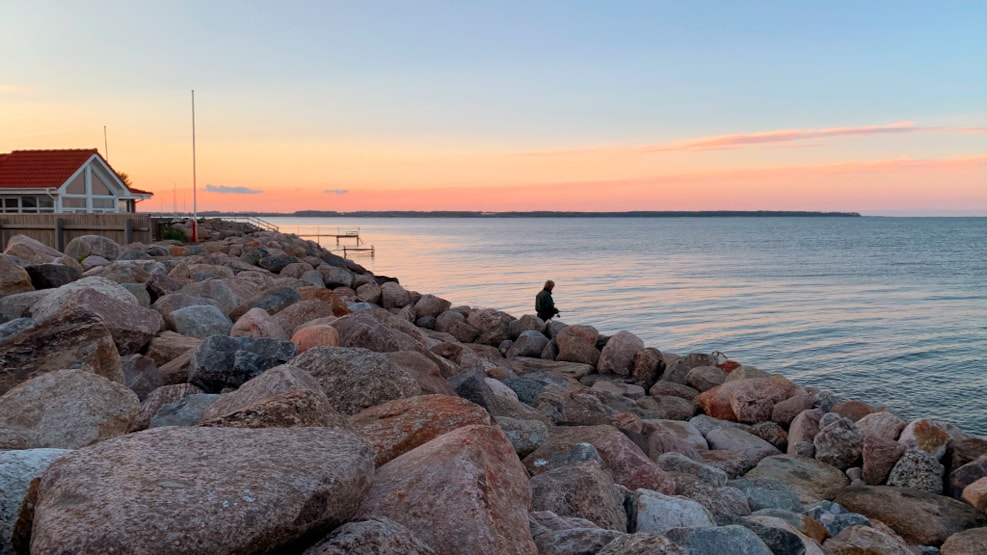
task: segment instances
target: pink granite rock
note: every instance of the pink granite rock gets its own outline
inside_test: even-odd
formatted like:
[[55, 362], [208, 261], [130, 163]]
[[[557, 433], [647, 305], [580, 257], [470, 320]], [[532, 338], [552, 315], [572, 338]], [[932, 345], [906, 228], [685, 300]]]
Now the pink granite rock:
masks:
[[563, 447], [581, 444], [591, 445], [598, 453], [604, 464], [604, 468], [608, 471], [616, 482], [632, 490], [643, 488], [670, 494], [674, 493], [674, 480], [643, 452], [642, 449], [616, 428], [608, 425], [596, 425], [592, 426], [562, 426], [553, 430], [548, 444], [536, 450], [525, 458], [525, 465], [529, 467], [541, 466], [537, 463], [546, 454], [556, 451], [560, 451]]
[[368, 444], [350, 432], [316, 427], [252, 429], [189, 427], [163, 427], [119, 437], [66, 455], [57, 460], [42, 477], [38, 491], [30, 549], [32, 553], [197, 553], [230, 554], [293, 551], [288, 547], [305, 536], [351, 520], [373, 481], [374, 467]]
[[77, 369], [67, 369], [44, 373], [23, 383], [0, 396], [0, 429], [18, 431], [27, 441], [27, 446], [6, 446], [0, 443], [0, 450], [12, 447], [21, 448], [52, 448], [73, 449], [86, 446], [126, 433], [138, 412], [140, 404], [136, 394], [124, 385], [86, 371]]
[[556, 338], [559, 349], [559, 354], [556, 358], [560, 361], [574, 362], [588, 364], [595, 367], [599, 361], [600, 353], [595, 346], [599, 335], [596, 329], [590, 326], [578, 325], [570, 325], [562, 329]]
[[726, 381], [726, 373], [721, 369], [715, 366], [701, 366], [690, 369], [685, 378], [686, 384], [700, 391], [705, 391], [722, 384]]
[[252, 337], [266, 337], [284, 340], [288, 340], [289, 336], [285, 331], [263, 308], [257, 307], [250, 309], [245, 313], [234, 323], [229, 335], [232, 337], [239, 337], [243, 336]]
[[808, 410], [813, 408], [814, 397], [811, 394], [802, 392], [775, 404], [772, 413], [771, 420], [776, 423], [786, 427], [790, 426], [795, 417], [804, 410]]
[[892, 440], [897, 440], [901, 432], [906, 426], [906, 422], [893, 413], [885, 411], [881, 411], [865, 415], [856, 422], [856, 426], [861, 433], [866, 436], [874, 436]]
[[893, 440], [875, 436], [864, 436], [862, 456], [863, 457], [862, 478], [869, 485], [883, 485], [886, 481], [891, 470], [906, 450], [905, 446]]
[[317, 299], [310, 299], [308, 300], [301, 300], [286, 307], [272, 316], [272, 319], [279, 324], [289, 337], [306, 323], [313, 320], [334, 316], [334, 306], [332, 303]]
[[315, 326], [304, 327], [298, 330], [292, 335], [291, 340], [298, 346], [297, 353], [300, 354], [314, 347], [335, 347], [339, 346], [340, 340], [339, 333], [335, 328], [330, 325], [319, 325]]
[[799, 413], [792, 422], [789, 428], [787, 453], [791, 455], [797, 454], [798, 444], [804, 442], [812, 443], [814, 438], [819, 431], [819, 422], [823, 415], [822, 409], [809, 409]]
[[644, 342], [638, 337], [629, 331], [619, 331], [610, 338], [600, 354], [597, 366], [598, 372], [602, 374], [613, 374], [621, 376], [630, 376], [635, 368], [635, 359], [638, 352], [644, 349]]
[[752, 423], [770, 420], [774, 405], [790, 397], [798, 392], [798, 388], [783, 378], [776, 376], [769, 378], [753, 378], [728, 381], [700, 394], [696, 401], [708, 416], [725, 420]]
[[482, 407], [459, 397], [444, 395], [421, 395], [415, 397], [390, 401], [362, 411], [349, 418], [350, 425], [374, 447], [376, 465], [380, 466], [405, 453], [441, 435], [465, 426], [476, 425], [490, 425], [490, 416]]
[[378, 469], [371, 489], [364, 499], [357, 518], [387, 517], [401, 524], [439, 553], [454, 555], [495, 554], [504, 553], [536, 555], [537, 551], [528, 524], [528, 512], [531, 501], [531, 493], [527, 473], [519, 461], [511, 443], [498, 427], [474, 425], [457, 429], [436, 438], [392, 460]]

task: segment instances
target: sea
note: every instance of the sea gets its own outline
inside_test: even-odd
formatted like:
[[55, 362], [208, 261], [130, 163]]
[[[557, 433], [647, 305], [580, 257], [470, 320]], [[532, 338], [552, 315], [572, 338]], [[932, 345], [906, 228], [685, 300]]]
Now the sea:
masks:
[[[555, 281], [554, 297], [564, 323], [590, 325], [606, 335], [627, 329], [649, 346], [679, 354], [719, 351], [738, 362], [783, 375], [801, 385], [831, 389], [839, 398], [887, 407], [905, 419], [938, 418], [952, 422], [972, 436], [987, 436], [987, 218], [864, 217], [790, 217], [356, 218], [265, 218], [285, 232], [304, 235], [336, 253], [343, 253], [377, 275], [395, 276], [406, 289], [438, 295], [457, 305], [494, 308], [518, 316], [534, 313], [534, 297], [548, 278]], [[358, 231], [360, 239], [331, 237]], [[349, 250], [358, 246], [374, 252]]]

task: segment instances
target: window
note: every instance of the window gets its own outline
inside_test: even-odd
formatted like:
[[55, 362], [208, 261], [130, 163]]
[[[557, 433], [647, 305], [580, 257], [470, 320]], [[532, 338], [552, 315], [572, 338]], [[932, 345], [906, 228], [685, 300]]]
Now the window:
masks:
[[87, 206], [86, 202], [86, 198], [82, 197], [76, 197], [62, 196], [62, 204], [63, 208], [80, 208], [85, 209]]
[[93, 195], [110, 195], [111, 193], [109, 189], [102, 180], [97, 172], [93, 171], [91, 174], [91, 186]]
[[67, 194], [86, 195], [85, 175], [85, 171], [79, 173], [79, 175], [69, 183], [65, 190]]
[[16, 213], [20, 211], [19, 198], [4, 198], [0, 200], [0, 212], [12, 213]]
[[29, 213], [33, 213], [37, 212], [37, 201], [36, 197], [28, 197], [24, 196], [26, 197], [21, 197], [21, 204], [22, 212]]
[[116, 198], [95, 198], [95, 196], [92, 200], [92, 205], [94, 209], [104, 210], [108, 209], [112, 210], [116, 205]]
[[118, 202], [118, 211], [122, 213], [126, 213], [131, 212], [130, 204], [131, 202], [130, 200], [120, 199]]

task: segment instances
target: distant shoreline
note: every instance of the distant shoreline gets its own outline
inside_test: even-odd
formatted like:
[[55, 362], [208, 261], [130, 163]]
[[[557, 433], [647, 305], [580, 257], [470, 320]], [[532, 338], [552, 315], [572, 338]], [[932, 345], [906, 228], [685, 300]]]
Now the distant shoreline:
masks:
[[528, 218], [532, 217], [579, 218], [616, 217], [639, 218], [702, 217], [862, 217], [858, 212], [777, 211], [735, 211], [731, 210], [713, 211], [631, 211], [621, 212], [521, 211], [497, 212], [469, 211], [358, 211], [348, 212], [305, 210], [291, 213], [265, 212], [225, 212], [217, 211], [199, 212], [200, 217], [217, 217], [237, 215], [246, 215], [262, 217], [330, 217], [427, 218]]

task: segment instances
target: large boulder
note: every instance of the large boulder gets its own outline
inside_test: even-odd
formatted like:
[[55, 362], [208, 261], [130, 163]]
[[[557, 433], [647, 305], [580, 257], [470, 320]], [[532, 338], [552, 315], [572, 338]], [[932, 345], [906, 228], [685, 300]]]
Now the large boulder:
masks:
[[297, 345], [297, 349], [298, 355], [314, 347], [334, 347], [339, 346], [340, 340], [339, 333], [335, 328], [327, 324], [325, 325], [316, 325], [303, 327], [295, 332], [291, 337], [291, 341]]
[[[292, 391], [306, 390], [314, 392], [321, 396], [325, 397], [320, 384], [314, 377], [303, 369], [287, 364], [283, 364], [267, 370], [246, 382], [236, 390], [223, 396], [204, 411], [201, 420], [205, 422], [211, 420], [226, 417], [236, 413], [251, 410], [254, 405]], [[324, 401], [328, 406], [328, 398]]]
[[[411, 330], [403, 326], [399, 320], [382, 309], [371, 309], [350, 314], [333, 321], [330, 325], [339, 332], [339, 345], [343, 347], [360, 348], [378, 352], [391, 352], [405, 350], [426, 351], [416, 328]], [[408, 326], [415, 327], [406, 321], [402, 323]]]
[[31, 307], [30, 316], [38, 321], [44, 321], [64, 312], [63, 307], [70, 298], [79, 291], [92, 291], [102, 294], [119, 302], [129, 304], [137, 307], [139, 303], [132, 293], [120, 284], [105, 278], [96, 276], [91, 276], [80, 279], [52, 291]]
[[153, 428], [169, 426], [198, 426], [206, 409], [217, 401], [222, 396], [218, 394], [201, 394], [197, 393], [185, 397], [161, 407], [150, 420], [149, 428]]
[[269, 338], [238, 337], [234, 338], [224, 335], [211, 335], [197, 346], [192, 355], [189, 373], [189, 382], [209, 393], [217, 393], [226, 387], [238, 387], [266, 370], [287, 362], [295, 355], [296, 348], [293, 342]]
[[27, 445], [0, 445], [0, 449], [51, 448], [74, 449], [126, 433], [137, 414], [140, 404], [136, 394], [124, 385], [86, 371], [68, 369], [44, 373], [13, 388], [0, 397], [0, 428], [16, 431]]
[[155, 389], [163, 385], [157, 366], [152, 359], [143, 355], [133, 354], [121, 358], [121, 365], [124, 377], [124, 382], [138, 397], [142, 401]]
[[27, 270], [22, 266], [11, 256], [0, 254], [0, 297], [35, 290], [31, 277]]
[[[178, 293], [181, 294], [208, 299], [215, 302], [225, 314], [229, 314], [235, 320], [239, 313], [234, 316], [234, 312], [243, 304], [259, 292], [260, 287], [240, 279], [208, 279], [184, 286]], [[265, 305], [259, 308], [267, 308]]]
[[374, 468], [369, 445], [348, 431], [318, 428], [253, 429], [168, 427], [132, 434], [63, 456], [42, 477], [35, 506], [31, 553], [155, 553], [159, 552], [232, 554], [299, 551], [291, 545], [310, 534], [330, 528], [353, 517], [373, 481]]
[[381, 306], [386, 309], [397, 308], [402, 308], [406, 306], [411, 302], [411, 298], [408, 292], [399, 283], [392, 281], [388, 281], [381, 285]]
[[597, 366], [598, 370], [601, 374], [613, 374], [621, 376], [629, 376], [633, 374], [637, 353], [644, 349], [644, 341], [629, 331], [619, 331], [610, 338], [600, 354]]
[[918, 489], [937, 494], [943, 493], [943, 479], [945, 471], [944, 467], [933, 454], [916, 447], [906, 450], [888, 474], [887, 485], [907, 488]]
[[634, 530], [656, 535], [662, 535], [674, 528], [695, 528], [715, 526], [712, 515], [707, 509], [697, 502], [687, 498], [679, 496], [666, 495], [646, 489], [639, 489], [634, 492], [633, 499]]
[[557, 360], [587, 364], [595, 368], [600, 356], [600, 352], [595, 345], [599, 336], [598, 330], [590, 326], [574, 325], [564, 327], [555, 338], [559, 349]]
[[531, 531], [539, 553], [545, 555], [563, 555], [581, 553], [596, 553], [608, 544], [616, 539], [628, 535], [621, 532], [600, 528], [588, 520], [576, 517], [561, 517], [549, 511], [531, 511], [529, 519]]
[[436, 317], [434, 329], [438, 332], [447, 333], [451, 335], [458, 341], [464, 343], [472, 343], [479, 334], [479, 330], [467, 323], [465, 315], [458, 311], [454, 310], [445, 310]]
[[351, 415], [373, 406], [396, 399], [412, 397], [420, 394], [421, 388], [414, 378], [383, 354], [357, 348], [315, 347], [291, 359], [291, 364], [307, 370], [318, 380], [333, 406], [343, 414]]
[[213, 335], [229, 335], [233, 326], [232, 320], [217, 307], [210, 305], [194, 305], [176, 309], [167, 316], [166, 320], [170, 328], [179, 334], [204, 339]]
[[749, 528], [739, 525], [729, 525], [725, 526], [691, 528], [685, 527], [671, 530], [665, 536], [676, 544], [685, 548], [692, 554], [730, 553], [732, 555], [772, 555], [772, 550]]
[[755, 378], [727, 381], [700, 394], [695, 401], [707, 415], [720, 419], [750, 423], [770, 421], [775, 404], [789, 398], [798, 392], [798, 388], [789, 381], [779, 376], [768, 378]]
[[425, 294], [420, 297], [414, 306], [414, 312], [418, 317], [429, 316], [436, 318], [442, 313], [451, 308], [451, 302], [431, 294]]
[[380, 466], [401, 455], [443, 434], [464, 426], [475, 425], [491, 425], [489, 414], [481, 407], [462, 398], [446, 395], [421, 395], [408, 398], [396, 399], [366, 409], [349, 417], [349, 424], [374, 447], [376, 465]]
[[653, 461], [649, 459], [642, 449], [616, 428], [606, 425], [595, 426], [567, 426], [554, 429], [548, 444], [537, 449], [524, 459], [524, 463], [527, 468], [534, 470], [545, 467], [554, 452], [562, 451], [565, 446], [592, 447], [602, 461], [604, 469], [610, 473], [614, 481], [632, 490], [643, 488], [667, 494], [674, 494], [674, 480]]
[[201, 389], [187, 383], [180, 383], [161, 386], [150, 392], [142, 402], [137, 415], [131, 425], [129, 431], [133, 432], [147, 429], [150, 425], [151, 421], [161, 408], [189, 396], [203, 393]]
[[396, 458], [379, 468], [371, 490], [365, 498], [359, 517], [386, 517], [399, 522], [441, 554], [509, 553], [535, 555], [537, 551], [528, 524], [528, 508], [531, 502], [531, 493], [527, 474], [509, 441], [499, 429], [493, 426], [474, 425], [456, 429]]
[[782, 454], [777, 448], [768, 442], [744, 430], [735, 428], [719, 428], [709, 432], [706, 437], [710, 449], [719, 450], [726, 450], [743, 454], [748, 460], [751, 468], [764, 458]]
[[317, 299], [302, 300], [286, 307], [271, 317], [290, 336], [309, 321], [335, 316], [333, 303]]
[[118, 259], [123, 251], [122, 247], [114, 241], [105, 236], [99, 235], [83, 235], [70, 240], [65, 247], [65, 255], [69, 256], [78, 260], [90, 256], [100, 256], [110, 261]]
[[947, 497], [920, 490], [887, 486], [852, 486], [839, 491], [834, 500], [846, 509], [884, 522], [911, 544], [939, 546], [950, 536], [967, 529], [984, 525], [987, 520], [981, 512], [963, 502]]
[[44, 326], [34, 326], [0, 340], [0, 395], [24, 380], [53, 370], [69, 368], [79, 368], [120, 383], [124, 382], [119, 355], [111, 332], [99, 317], [91, 314], [74, 312], [47, 320]]
[[302, 555], [376, 555], [380, 554], [397, 555], [435, 555], [435, 551], [398, 522], [385, 517], [377, 517], [350, 521], [336, 529], [317, 544], [304, 551]]
[[50, 263], [63, 256], [61, 252], [37, 240], [25, 235], [18, 234], [10, 238], [3, 253], [10, 256], [18, 258], [32, 264], [41, 264]]
[[466, 321], [469, 325], [478, 330], [478, 335], [474, 342], [482, 344], [496, 346], [509, 338], [509, 327], [514, 318], [510, 315], [504, 312], [488, 308], [479, 308], [471, 311], [467, 317]]
[[627, 531], [627, 515], [624, 509], [624, 495], [616, 486], [609, 474], [603, 470], [598, 462], [591, 461], [579, 464], [563, 466], [532, 477], [530, 481], [532, 493], [531, 511], [550, 511], [560, 516], [579, 517], [590, 521], [602, 528], [623, 532]]
[[941, 555], [969, 555], [974, 554], [987, 553], [987, 528], [982, 527], [966, 530], [952, 535], [941, 545]]
[[857, 429], [865, 436], [873, 436], [891, 440], [897, 440], [901, 432], [906, 426], [906, 422], [893, 413], [885, 411], [879, 411], [864, 416], [855, 422]]
[[908, 448], [917, 448], [933, 455], [937, 460], [942, 458], [951, 439], [950, 434], [940, 425], [936, 421], [928, 419], [919, 419], [909, 423], [901, 432], [898, 441]]
[[31, 281], [35, 289], [46, 289], [57, 288], [82, 278], [82, 272], [76, 267], [53, 263], [49, 264], [32, 265], [26, 268], [31, 278]]
[[7, 555], [14, 553], [11, 549], [14, 530], [24, 498], [28, 493], [31, 481], [41, 476], [52, 462], [71, 450], [62, 449], [31, 449], [21, 450], [0, 451], [0, 554]]
[[252, 308], [243, 315], [233, 324], [229, 334], [232, 337], [240, 337], [244, 336], [253, 337], [267, 337], [282, 340], [286, 340], [291, 339], [289, 335], [263, 308]]
[[863, 461], [862, 470], [862, 478], [867, 485], [880, 485], [885, 483], [892, 469], [906, 450], [905, 446], [892, 439], [874, 435], [866, 435], [863, 442], [862, 457]]
[[665, 369], [665, 364], [663, 355], [658, 349], [651, 347], [647, 347], [637, 352], [635, 356], [634, 367], [631, 375], [634, 380], [646, 389], [650, 389], [662, 375]]
[[862, 453], [864, 436], [858, 431], [852, 420], [845, 418], [838, 418], [831, 423], [822, 427], [813, 439], [813, 443], [815, 451], [815, 458], [823, 462], [834, 466], [844, 471], [853, 466], [859, 466], [859, 461]]
[[93, 314], [99, 317], [111, 332], [118, 351], [122, 355], [134, 354], [143, 348], [164, 326], [164, 320], [157, 311], [142, 307], [133, 302], [124, 302], [94, 289], [77, 289], [65, 295], [59, 295], [60, 309], [58, 313], [48, 313], [47, 317], [36, 314], [34, 319], [42, 324], [46, 324], [46, 318], [56, 318], [60, 315], [70, 312], [84, 312]]
[[549, 340], [543, 333], [535, 330], [528, 330], [520, 333], [514, 341], [507, 353], [507, 357], [538, 357], [548, 344]]
[[803, 503], [807, 505], [813, 504], [823, 499], [832, 500], [840, 490], [849, 484], [849, 480], [843, 472], [832, 466], [817, 460], [804, 457], [785, 455], [763, 458], [755, 468], [746, 473], [745, 478], [762, 478], [773, 479], [790, 485], [799, 495]]

